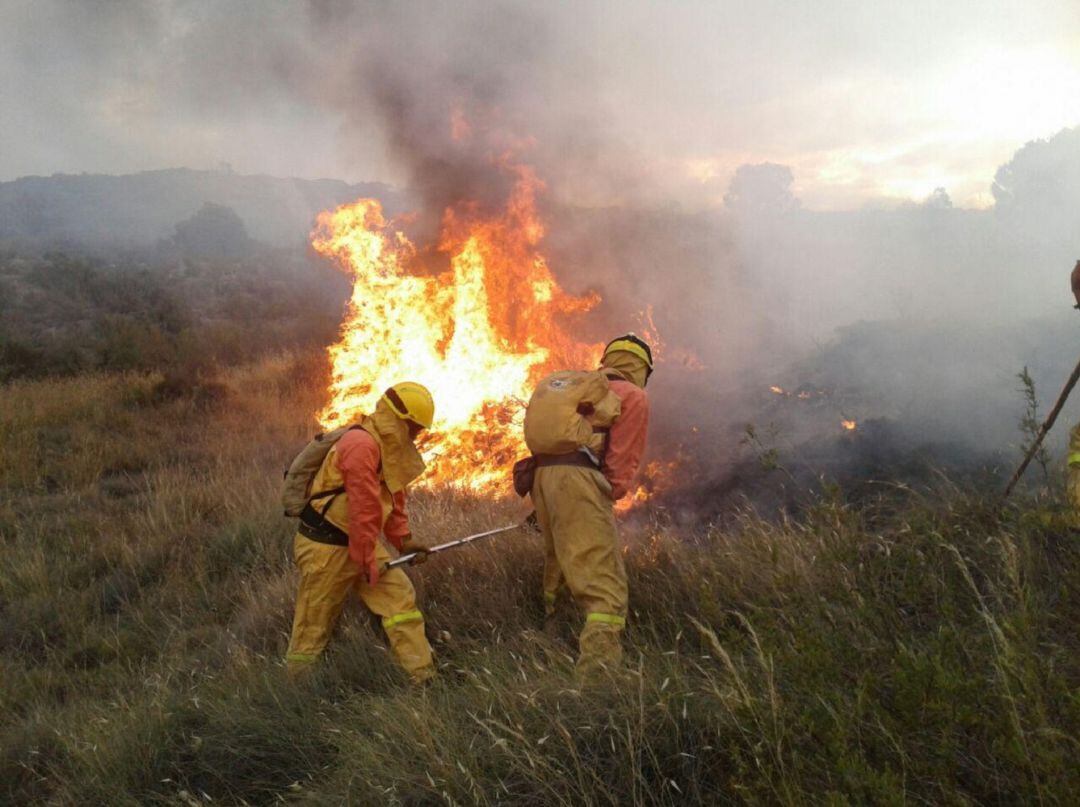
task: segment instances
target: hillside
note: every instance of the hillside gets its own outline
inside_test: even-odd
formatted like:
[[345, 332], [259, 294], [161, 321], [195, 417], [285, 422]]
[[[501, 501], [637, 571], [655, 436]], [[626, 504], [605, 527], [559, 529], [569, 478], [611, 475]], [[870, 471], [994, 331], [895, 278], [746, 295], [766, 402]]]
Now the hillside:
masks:
[[[292, 526], [276, 506], [280, 468], [310, 433], [327, 378], [317, 354], [282, 354], [220, 372], [212, 397], [191, 391], [162, 396], [159, 373], [106, 373], [7, 384], [0, 391], [0, 799], [9, 804], [384, 803], [392, 804], [967, 803], [1070, 803], [1078, 789], [1080, 551], [1051, 500], [1023, 500], [1007, 508], [934, 477], [929, 488], [888, 488], [855, 506], [834, 486], [797, 516], [767, 523], [744, 508], [725, 526], [673, 526], [661, 510], [641, 512], [622, 524], [631, 589], [630, 670], [604, 687], [582, 691], [573, 682], [571, 657], [578, 616], [567, 607], [558, 637], [539, 632], [541, 550], [536, 535], [515, 534], [433, 560], [413, 573], [437, 650], [441, 680], [425, 691], [410, 690], [388, 658], [378, 627], [359, 608], [350, 607], [322, 674], [306, 685], [290, 686], [281, 667], [296, 581], [289, 551]], [[435, 542], [521, 517], [520, 502], [466, 497], [443, 489], [414, 496], [414, 529]]]
[[136, 258], [105, 259], [57, 252], [24, 255], [0, 253], [0, 383], [19, 378], [71, 374], [91, 370], [166, 370], [171, 374], [192, 374], [212, 363], [233, 364], [288, 347], [325, 345], [335, 337], [348, 290], [347, 281], [331, 267], [288, 250], [260, 251], [242, 258], [193, 259], [180, 256], [143, 261]]
[[26, 177], [0, 184], [0, 240], [21, 244], [93, 247], [144, 247], [171, 236], [177, 224], [189, 218], [208, 202], [235, 210], [253, 239], [272, 246], [295, 246], [305, 240], [316, 213], [362, 196], [377, 197], [392, 209], [401, 206], [399, 194], [382, 183], [349, 184], [336, 179], [307, 180], [233, 174], [227, 171], [202, 171], [186, 169], [169, 169], [119, 176], [85, 174]]

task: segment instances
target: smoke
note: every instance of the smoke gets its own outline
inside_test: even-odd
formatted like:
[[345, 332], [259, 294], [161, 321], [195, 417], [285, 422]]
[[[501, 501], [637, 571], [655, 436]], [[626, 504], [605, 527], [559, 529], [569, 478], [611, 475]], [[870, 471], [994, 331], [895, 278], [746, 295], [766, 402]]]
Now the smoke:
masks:
[[[655, 456], [684, 455], [684, 478], [694, 494], [674, 497], [673, 508], [694, 501], [707, 512], [740, 491], [772, 502], [774, 486], [758, 483], [764, 466], [783, 465], [771, 481], [806, 490], [824, 476], [849, 481], [867, 474], [933, 484], [935, 467], [958, 477], [981, 471], [1008, 474], [1026, 439], [1018, 427], [1025, 408], [1018, 372], [1030, 369], [1044, 416], [1076, 360], [1076, 318], [1067, 279], [1080, 249], [1080, 129], [1066, 129], [1046, 140], [1027, 144], [995, 175], [996, 207], [980, 211], [954, 207], [944, 188], [931, 193], [923, 203], [832, 212], [808, 210], [794, 193], [795, 174], [785, 165], [747, 165], [737, 171], [720, 209], [690, 212], [674, 208], [619, 207], [598, 211], [573, 211], [554, 231], [559, 265], [571, 265], [602, 290], [608, 322], [622, 321], [635, 304], [650, 304], [668, 349], [653, 384]], [[1063, 426], [1049, 440], [1057, 462], [1061, 461], [1068, 427]], [[1061, 422], [1069, 425], [1080, 412], [1080, 401], [1072, 401]], [[842, 421], [859, 424], [850, 433]]]
[[[642, 326], [639, 314], [649, 309], [664, 343], [652, 387], [656, 452], [690, 451], [709, 468], [735, 467], [746, 424], [773, 425], [785, 452], [837, 433], [840, 416], [889, 420], [896, 443], [959, 442], [972, 449], [1015, 447], [1020, 404], [1013, 375], [1029, 364], [1045, 401], [1071, 363], [1066, 326], [1046, 316], [1068, 306], [1066, 277], [1080, 250], [1080, 129], [1023, 148], [993, 178], [993, 209], [967, 209], [952, 202], [948, 187], [928, 194], [925, 205], [887, 203], [824, 213], [799, 191], [838, 151], [896, 130], [903, 159], [915, 160], [927, 139], [940, 136], [933, 118], [901, 114], [905, 98], [882, 91], [883, 72], [911, 63], [913, 41], [927, 70], [956, 54], [925, 36], [920, 13], [898, 12], [896, 37], [861, 36], [879, 24], [875, 8], [831, 22], [812, 12], [766, 9], [726, 26], [703, 3], [676, 15], [641, 4], [486, 2], [389, 3], [316, 0], [302, 4], [192, 4], [163, 1], [146, 5], [35, 3], [22, 10], [54, 23], [61, 53], [69, 47], [98, 66], [80, 104], [35, 77], [26, 84], [60, 110], [50, 118], [71, 134], [60, 150], [86, 156], [87, 126], [119, 152], [149, 141], [181, 163], [211, 152], [257, 154], [268, 172], [287, 173], [351, 171], [406, 187], [417, 215], [412, 233], [417, 243], [433, 245], [443, 211], [465, 202], [496, 210], [508, 194], [507, 158], [531, 164], [545, 182], [551, 266], [569, 292], [597, 289], [604, 303], [577, 328], [590, 341]], [[937, 20], [943, 31], [986, 34], [990, 21], [957, 4]], [[685, 173], [687, 159], [718, 152], [728, 163], [692, 184]], [[771, 384], [824, 391], [812, 406], [768, 397]], [[817, 69], [865, 78], [810, 86], [792, 78]], [[941, 145], [940, 158], [965, 167], [985, 154], [963, 154], [963, 139]], [[739, 165], [738, 156], [757, 148], [780, 156]], [[875, 116], [857, 120], [860, 97]], [[768, 103], [780, 96], [800, 98], [794, 106]], [[1057, 16], [1030, 12], [1053, 29]]]
[[321, 99], [342, 115], [346, 140], [381, 139], [388, 161], [401, 171], [420, 218], [414, 228], [418, 241], [434, 241], [443, 211], [466, 203], [490, 214], [504, 205], [515, 176], [506, 165], [518, 161], [535, 167], [554, 195], [570, 191], [570, 177], [592, 177], [595, 183], [605, 173], [597, 170], [606, 107], [594, 84], [598, 71], [591, 61], [588, 40], [597, 19], [595, 12], [517, 2], [470, 2], [414, 4], [380, 4], [313, 3], [310, 8], [313, 31], [336, 54], [350, 54], [331, 70], [338, 78]]

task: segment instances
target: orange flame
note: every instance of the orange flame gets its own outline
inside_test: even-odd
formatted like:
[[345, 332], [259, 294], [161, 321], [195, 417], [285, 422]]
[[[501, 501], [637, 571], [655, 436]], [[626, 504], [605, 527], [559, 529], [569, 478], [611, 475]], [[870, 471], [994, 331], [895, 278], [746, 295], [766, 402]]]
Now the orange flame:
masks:
[[353, 292], [339, 342], [328, 349], [334, 369], [329, 401], [318, 417], [325, 428], [339, 427], [370, 411], [388, 385], [411, 379], [429, 387], [436, 402], [436, 422], [421, 446], [430, 461], [426, 482], [456, 484], [474, 490], [492, 490], [505, 483], [512, 460], [526, 453], [521, 428], [525, 403], [535, 382], [546, 373], [566, 367], [595, 367], [601, 346], [580, 343], [563, 332], [561, 317], [591, 310], [600, 300], [595, 294], [577, 298], [562, 291], [538, 248], [545, 229], [536, 211], [536, 195], [544, 186], [529, 167], [505, 162], [501, 167], [514, 181], [505, 211], [484, 219], [472, 204], [446, 209], [438, 250], [449, 258], [449, 270], [434, 276], [414, 272], [417, 249], [393, 221], [385, 220], [379, 201], [365, 198], [318, 216], [311, 245], [353, 278]]
[[854, 431], [857, 427], [857, 423], [855, 420], [841, 419], [841, 424], [844, 429], [848, 431]]
[[653, 498], [656, 494], [665, 492], [673, 488], [677, 482], [677, 471], [681, 464], [681, 457], [671, 460], [655, 460], [647, 464], [640, 474], [642, 481], [624, 497], [615, 503], [615, 512], [620, 513], [625, 513]]

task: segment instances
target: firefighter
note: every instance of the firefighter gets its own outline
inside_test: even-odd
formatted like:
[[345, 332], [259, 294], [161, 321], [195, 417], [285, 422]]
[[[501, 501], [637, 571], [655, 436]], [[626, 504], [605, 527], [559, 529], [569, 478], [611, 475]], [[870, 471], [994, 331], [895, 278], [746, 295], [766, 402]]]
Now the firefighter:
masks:
[[[1067, 457], [1067, 494], [1073, 510], [1073, 521], [1080, 525], [1080, 422], [1070, 432], [1069, 446]], [[1080, 309], [1080, 260], [1078, 260], [1071, 274], [1071, 286], [1076, 302], [1075, 308]]]
[[379, 534], [401, 552], [420, 552], [419, 561], [425, 558], [426, 547], [412, 537], [406, 512], [405, 487], [422, 473], [425, 465], [413, 442], [421, 431], [432, 425], [435, 404], [429, 391], [420, 384], [405, 382], [390, 387], [379, 401], [373, 413], [348, 430], [332, 446], [313, 477], [310, 488], [314, 495], [302, 512], [293, 552], [300, 574], [293, 627], [286, 658], [287, 670], [294, 677], [310, 669], [327, 645], [334, 626], [350, 593], [354, 592], [366, 607], [381, 619], [394, 658], [416, 684], [435, 676], [431, 648], [425, 635], [423, 615], [417, 607], [413, 585], [402, 569], [381, 570], [391, 557]]
[[628, 593], [626, 573], [616, 533], [613, 505], [628, 492], [644, 453], [650, 406], [644, 389], [654, 366], [650, 346], [632, 333], [613, 339], [605, 348], [600, 369], [618, 400], [618, 413], [608, 430], [600, 453], [582, 450], [556, 455], [537, 455], [531, 495], [544, 538], [546, 555], [543, 581], [546, 621], [550, 625], [559, 591], [565, 586], [585, 614], [585, 622], [580, 634], [577, 673], [585, 681], [602, 669], [617, 669], [622, 659], [621, 636], [626, 622]]

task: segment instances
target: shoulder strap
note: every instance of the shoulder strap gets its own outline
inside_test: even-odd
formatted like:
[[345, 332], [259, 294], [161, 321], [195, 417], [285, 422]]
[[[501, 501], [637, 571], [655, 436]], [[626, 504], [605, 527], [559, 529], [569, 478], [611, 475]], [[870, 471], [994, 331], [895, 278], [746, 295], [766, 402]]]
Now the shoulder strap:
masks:
[[[334, 496], [339, 494], [345, 492], [345, 486], [340, 486], [335, 488], [329, 489], [309, 496], [309, 501], [312, 501], [330, 496]], [[362, 429], [361, 425], [359, 423], [348, 426], [347, 431]], [[327, 457], [329, 457], [330, 451], [327, 452]], [[322, 435], [317, 435], [317, 439]], [[330, 450], [334, 450], [332, 446]]]
[[[310, 504], [318, 500], [328, 497], [334, 497], [345, 492], [346, 488], [343, 485], [335, 488], [325, 490], [307, 497]], [[362, 425], [358, 423], [348, 427], [348, 431], [362, 429]], [[324, 514], [333, 503], [331, 499], [323, 509]], [[381, 459], [379, 468], [381, 473]], [[322, 436], [318, 435], [316, 439]], [[329, 451], [327, 455], [329, 458]]]
[[337, 495], [345, 491], [345, 486], [340, 486], [335, 488], [330, 489], [314, 494], [309, 497], [309, 501], [313, 501], [330, 496]]

